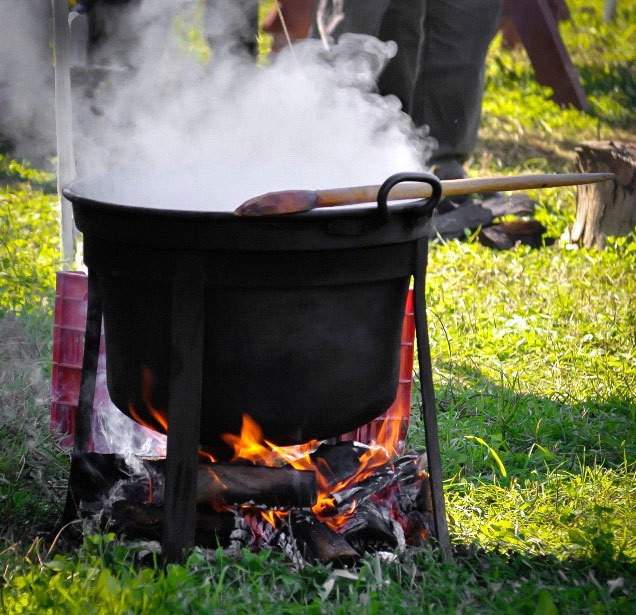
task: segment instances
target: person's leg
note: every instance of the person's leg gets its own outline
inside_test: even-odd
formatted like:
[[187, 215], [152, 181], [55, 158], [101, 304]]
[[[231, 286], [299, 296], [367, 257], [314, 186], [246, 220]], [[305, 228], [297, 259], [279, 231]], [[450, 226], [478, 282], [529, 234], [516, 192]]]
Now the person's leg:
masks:
[[[381, 94], [398, 96], [405, 112], [410, 112], [413, 89], [417, 76], [418, 57], [422, 31], [422, 25], [426, 0], [344, 0], [344, 17], [332, 34], [336, 40], [342, 34], [347, 33], [368, 34], [384, 41], [393, 40], [398, 44], [397, 54], [387, 65], [380, 77], [378, 85]], [[311, 36], [318, 36], [315, 20]], [[321, 0], [316, 0], [314, 9], [318, 9]]]
[[412, 116], [416, 125], [425, 124], [429, 126], [431, 135], [437, 139], [439, 146], [431, 162], [452, 166], [465, 161], [475, 147], [481, 111], [481, 102], [483, 91], [484, 63], [489, 45], [496, 31], [501, 11], [501, 0], [427, 0], [420, 74], [415, 87], [412, 111]]
[[[337, 26], [332, 34], [336, 40], [342, 34], [347, 32], [361, 34], [367, 34], [373, 36], [378, 37], [383, 19], [391, 0], [343, 0], [344, 19]], [[320, 0], [315, 0], [315, 10], [319, 10]], [[315, 23], [312, 34], [316, 36], [316, 29]]]
[[379, 33], [379, 38], [384, 41], [391, 40], [397, 42], [398, 48], [396, 56], [390, 61], [381, 75], [378, 83], [381, 95], [395, 95], [400, 99], [404, 111], [412, 115], [414, 89], [420, 70], [421, 49], [423, 42], [423, 30], [424, 18], [427, 0], [391, 0], [390, 4], [385, 12]]

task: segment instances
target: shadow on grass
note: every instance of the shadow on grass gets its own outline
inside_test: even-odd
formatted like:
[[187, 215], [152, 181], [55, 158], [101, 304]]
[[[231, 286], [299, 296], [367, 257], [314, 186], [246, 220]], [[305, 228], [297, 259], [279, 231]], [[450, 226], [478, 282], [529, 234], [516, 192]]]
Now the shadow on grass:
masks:
[[[479, 474], [478, 468], [483, 467], [484, 449], [465, 437], [474, 436], [481, 438], [496, 451], [508, 472], [515, 474], [521, 479], [529, 475], [545, 475], [557, 468], [577, 473], [583, 464], [616, 468], [636, 461], [636, 400], [633, 396], [576, 400], [560, 394], [545, 396], [522, 392], [515, 388], [517, 383], [494, 382], [475, 366], [467, 363], [444, 363], [436, 365], [438, 370], [449, 375], [449, 380], [436, 386], [436, 395], [439, 409], [440, 441], [447, 476], [459, 473], [464, 476]], [[410, 439], [414, 442], [423, 442], [422, 425], [415, 412]], [[416, 375], [413, 404], [419, 408], [419, 387]]]

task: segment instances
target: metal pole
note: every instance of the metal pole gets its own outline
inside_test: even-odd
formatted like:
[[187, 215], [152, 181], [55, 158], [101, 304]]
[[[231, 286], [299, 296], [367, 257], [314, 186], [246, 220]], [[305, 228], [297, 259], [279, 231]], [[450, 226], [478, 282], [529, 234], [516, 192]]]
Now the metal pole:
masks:
[[422, 413], [425, 430], [426, 451], [428, 460], [428, 470], [430, 478], [434, 531], [441, 550], [442, 561], [453, 561], [451, 545], [447, 522], [443, 488], [437, 417], [434, 394], [425, 300], [425, 283], [428, 252], [428, 239], [421, 239], [416, 243], [415, 256], [414, 288], [413, 292], [420, 380], [422, 399]]
[[73, 143], [70, 68], [71, 47], [68, 4], [68, 0], [52, 0], [54, 31], [55, 87], [55, 102], [57, 149], [57, 186], [61, 209], [61, 240], [64, 268], [68, 269], [73, 263], [75, 254], [74, 225], [71, 203], [62, 195], [62, 187], [72, 180], [76, 176]]
[[178, 261], [178, 267], [172, 278], [171, 337], [171, 353], [169, 391], [167, 449], [164, 506], [164, 518], [162, 532], [162, 554], [166, 562], [183, 562], [184, 550], [194, 547], [196, 515], [196, 496], [198, 453], [200, 438], [200, 428], [204, 322], [204, 278], [202, 265], [184, 254]]
[[604, 22], [608, 23], [614, 21], [616, 13], [617, 4], [617, 0], [604, 0], [603, 16]]

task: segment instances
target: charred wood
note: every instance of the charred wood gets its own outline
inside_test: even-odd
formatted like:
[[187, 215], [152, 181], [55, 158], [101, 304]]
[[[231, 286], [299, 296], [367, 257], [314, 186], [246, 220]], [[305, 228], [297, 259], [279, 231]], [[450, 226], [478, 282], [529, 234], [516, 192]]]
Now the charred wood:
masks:
[[417, 481], [418, 477], [423, 471], [421, 465], [423, 457], [414, 454], [403, 456], [393, 463], [389, 463], [374, 470], [372, 474], [363, 480], [355, 483], [350, 487], [333, 494], [333, 498], [339, 511], [344, 511], [355, 502], [359, 505], [379, 492], [400, 482], [409, 483]]
[[[371, 501], [365, 501], [355, 509], [352, 515], [347, 521], [344, 527], [343, 536], [361, 555], [365, 552], [392, 551], [398, 549], [399, 541], [390, 512], [385, 506], [377, 504]], [[404, 538], [402, 531], [402, 543]]]
[[[118, 532], [132, 537], [159, 541], [161, 537], [164, 518], [164, 512], [162, 507], [152, 504], [141, 504], [120, 500], [113, 503], [110, 510], [109, 519], [112, 528]], [[230, 545], [232, 533], [235, 529], [235, 516], [232, 512], [213, 513], [199, 510], [196, 517], [195, 528], [195, 543], [200, 546], [206, 548], [226, 547]]]
[[312, 461], [319, 469], [330, 485], [334, 485], [344, 481], [354, 476], [360, 468], [361, 458], [363, 454], [369, 450], [369, 446], [358, 442], [348, 441], [334, 444], [321, 444], [311, 456]]
[[[260, 466], [218, 463], [214, 464], [199, 464], [197, 476], [197, 504], [217, 510], [229, 506], [241, 506], [248, 505], [272, 509], [310, 508], [317, 499], [315, 472], [296, 470], [290, 467], [274, 468]], [[71, 471], [72, 492], [77, 503], [89, 504], [120, 499], [138, 503], [148, 502], [158, 505], [163, 503], [165, 475], [165, 460], [124, 459], [121, 455], [88, 453], [74, 458]]]
[[292, 534], [297, 544], [298, 549], [305, 560], [325, 564], [331, 563], [343, 566], [352, 565], [359, 557], [358, 552], [342, 537], [310, 514], [299, 511], [294, 511], [291, 516], [290, 522]]

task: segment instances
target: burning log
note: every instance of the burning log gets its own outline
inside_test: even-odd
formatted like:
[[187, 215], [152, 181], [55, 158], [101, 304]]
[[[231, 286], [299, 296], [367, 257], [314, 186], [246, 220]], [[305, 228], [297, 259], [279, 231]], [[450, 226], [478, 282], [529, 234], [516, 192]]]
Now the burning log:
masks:
[[[239, 464], [199, 464], [197, 479], [197, 505], [220, 509], [230, 506], [242, 506], [247, 505], [273, 509], [310, 508], [317, 498], [315, 472], [298, 470], [288, 467], [277, 468]], [[76, 504], [102, 502], [107, 499], [124, 499], [138, 503], [162, 504], [165, 478], [165, 460], [128, 460], [120, 455], [89, 453], [74, 457], [71, 470], [74, 500]]]
[[295, 510], [290, 520], [292, 534], [296, 541], [297, 547], [304, 559], [325, 564], [332, 563], [343, 566], [352, 565], [359, 557], [359, 553], [351, 546], [347, 540], [311, 515]]
[[[119, 500], [113, 503], [109, 511], [109, 520], [113, 528], [119, 533], [148, 540], [161, 540], [164, 512], [162, 507], [152, 504], [141, 504], [123, 500]], [[195, 530], [195, 541], [197, 545], [206, 548], [226, 547], [230, 545], [232, 532], [236, 529], [235, 516], [232, 512], [213, 513], [199, 510], [196, 517]]]
[[402, 456], [393, 463], [389, 463], [376, 469], [370, 476], [332, 495], [339, 511], [349, 508], [355, 503], [359, 505], [376, 494], [398, 483], [408, 484], [416, 482], [419, 476], [425, 473], [422, 466], [424, 457], [414, 454]]
[[344, 481], [354, 476], [359, 471], [362, 455], [369, 450], [370, 446], [357, 442], [340, 442], [335, 444], [321, 444], [311, 456], [312, 461], [319, 469], [325, 478], [327, 482], [331, 485]]
[[272, 509], [286, 510], [292, 508], [310, 508], [316, 501], [317, 494], [315, 472], [299, 470], [290, 467], [271, 468], [273, 467], [218, 463], [200, 465], [198, 475], [197, 500], [199, 504], [214, 502], [230, 506], [250, 505]]
[[371, 501], [365, 501], [355, 509], [352, 515], [345, 523], [343, 534], [344, 538], [361, 554], [365, 552], [393, 551], [397, 549], [402, 550], [405, 545], [404, 533], [400, 525], [392, 520], [390, 510]]

